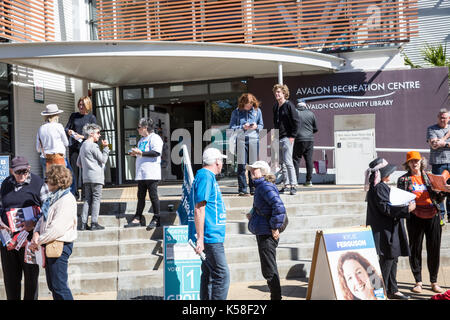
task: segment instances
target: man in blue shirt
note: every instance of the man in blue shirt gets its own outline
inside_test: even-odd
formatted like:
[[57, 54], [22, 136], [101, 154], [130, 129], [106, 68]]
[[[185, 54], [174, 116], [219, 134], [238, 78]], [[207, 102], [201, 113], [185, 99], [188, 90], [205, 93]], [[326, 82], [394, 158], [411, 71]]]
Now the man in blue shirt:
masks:
[[212, 148], [207, 148], [203, 154], [203, 168], [197, 171], [195, 178], [192, 185], [194, 212], [195, 231], [197, 236], [196, 247], [196, 252], [199, 254], [204, 251], [207, 263], [202, 262], [202, 272], [200, 288], [200, 300], [226, 300], [228, 292], [230, 280], [228, 265], [226, 259], [224, 248], [226, 221], [226, 212], [220, 189], [215, 177], [222, 169], [224, 156], [218, 149]]

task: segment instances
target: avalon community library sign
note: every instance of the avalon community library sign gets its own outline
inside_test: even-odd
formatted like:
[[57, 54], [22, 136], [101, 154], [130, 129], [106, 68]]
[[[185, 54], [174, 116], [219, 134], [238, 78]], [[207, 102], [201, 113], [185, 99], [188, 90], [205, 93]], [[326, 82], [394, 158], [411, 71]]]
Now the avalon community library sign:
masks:
[[[375, 114], [376, 148], [404, 148], [427, 149], [426, 136], [426, 128], [437, 122], [437, 114], [440, 108], [450, 108], [449, 101], [448, 68], [443, 68], [431, 68], [365, 72], [347, 72], [319, 75], [284, 77], [284, 83], [290, 88], [290, 99], [295, 103], [299, 98], [305, 101], [309, 109], [315, 113], [319, 130], [315, 137], [315, 146], [334, 146], [333, 126], [335, 115]], [[273, 84], [277, 82], [274, 78], [251, 79], [248, 83], [249, 92], [253, 93], [262, 103], [262, 110], [265, 128], [269, 129], [273, 127], [273, 116], [272, 107], [275, 101], [272, 91]], [[389, 161], [398, 164], [404, 162], [404, 154], [386, 153], [378, 153]], [[332, 157], [331, 152], [328, 158]]]

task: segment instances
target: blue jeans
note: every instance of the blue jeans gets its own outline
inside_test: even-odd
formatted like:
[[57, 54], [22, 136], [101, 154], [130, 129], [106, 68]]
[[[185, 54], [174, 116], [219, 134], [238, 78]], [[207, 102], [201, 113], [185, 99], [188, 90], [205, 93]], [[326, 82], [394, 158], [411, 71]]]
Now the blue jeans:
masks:
[[279, 143], [280, 149], [280, 163], [284, 179], [284, 185], [287, 186], [291, 185], [292, 186], [297, 186], [297, 174], [296, 174], [293, 162], [293, 143], [291, 143], [288, 137], [283, 137], [285, 138], [280, 139]]
[[[448, 170], [450, 173], [450, 164], [432, 164], [432, 173], [435, 174], [443, 174], [441, 173], [445, 170]], [[446, 208], [445, 210], [444, 202], [442, 202], [440, 203], [441, 215], [441, 219], [444, 219]], [[450, 204], [450, 197], [447, 197], [445, 201], [446, 201], [447, 215], [448, 220], [449, 218]]]
[[63, 251], [60, 257], [56, 258], [47, 258], [45, 270], [46, 274], [47, 284], [49, 289], [52, 293], [54, 300], [74, 300], [70, 289], [68, 285], [68, 260], [72, 252], [73, 247], [73, 243], [64, 243]]
[[[42, 157], [40, 157], [40, 163], [42, 170], [43, 177], [45, 180], [46, 174], [46, 159]], [[75, 189], [76, 185], [74, 179], [70, 188], [71, 193], [75, 195]], [[73, 175], [73, 171], [69, 161], [65, 157], [65, 162], [66, 166], [72, 173]]]
[[203, 262], [201, 267], [202, 271], [200, 287], [200, 300], [226, 300], [229, 288], [230, 280], [230, 274], [227, 263], [223, 243], [204, 243], [204, 252], [209, 265], [208, 266]]
[[[259, 152], [259, 140], [245, 136], [245, 140], [238, 136], [237, 141], [237, 153], [238, 169], [237, 173], [238, 177], [238, 192], [248, 192], [247, 187], [246, 168], [246, 164], [252, 164], [258, 160]], [[251, 178], [250, 172], [248, 172], [248, 177], [250, 189], [254, 189], [253, 181]]]

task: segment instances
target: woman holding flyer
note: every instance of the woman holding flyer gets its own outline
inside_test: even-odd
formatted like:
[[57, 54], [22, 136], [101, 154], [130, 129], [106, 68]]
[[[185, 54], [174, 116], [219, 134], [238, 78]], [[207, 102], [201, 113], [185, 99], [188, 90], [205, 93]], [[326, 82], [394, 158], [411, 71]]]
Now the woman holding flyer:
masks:
[[12, 159], [10, 171], [11, 175], [2, 182], [0, 192], [2, 201], [1, 216], [2, 223], [0, 227], [2, 235], [3, 244], [0, 248], [4, 283], [6, 292], [6, 296], [8, 300], [21, 300], [21, 282], [23, 273], [25, 287], [24, 294], [24, 300], [38, 300], [38, 286], [39, 266], [35, 264], [28, 264], [24, 262], [25, 245], [26, 241], [21, 244], [17, 244], [18, 237], [26, 236], [30, 241], [35, 223], [40, 218], [40, 214], [31, 219], [25, 221], [24, 216], [20, 217], [19, 212], [23, 212], [22, 208], [34, 207], [39, 208], [47, 196], [48, 191], [42, 179], [38, 176], [30, 172], [30, 166], [27, 159], [19, 156]]
[[411, 216], [406, 222], [407, 229], [411, 254], [409, 260], [411, 269], [416, 282], [415, 286], [410, 290], [415, 293], [422, 293], [422, 246], [424, 235], [426, 239], [427, 263], [430, 276], [431, 288], [433, 292], [442, 293], [445, 291], [437, 284], [438, 273], [440, 261], [440, 253], [442, 226], [440, 224], [440, 208], [439, 204], [445, 199], [446, 193], [442, 192], [435, 192], [431, 187], [430, 181], [425, 171], [427, 164], [426, 159], [421, 157], [420, 153], [416, 151], [409, 151], [406, 156], [406, 161], [403, 165], [407, 173], [399, 178], [397, 184], [398, 188], [416, 194], [416, 209], [411, 212]]
[[[74, 196], [70, 191], [70, 186], [72, 183], [72, 175], [70, 170], [61, 165], [53, 165], [47, 173], [47, 182], [50, 193], [47, 199], [42, 206], [42, 216], [36, 226], [30, 246], [31, 250], [36, 250], [42, 245], [46, 246], [46, 275], [48, 287], [52, 294], [54, 300], [74, 300], [68, 284], [68, 260], [72, 252], [73, 246], [73, 242], [77, 237], [77, 204]], [[50, 243], [56, 247], [60, 246], [61, 252], [56, 256], [49, 257], [49, 248]]]
[[410, 298], [399, 291], [398, 290], [396, 278], [398, 258], [400, 256], [409, 256], [409, 248], [406, 233], [402, 219], [410, 217], [409, 213], [415, 209], [415, 202], [411, 202], [406, 206], [397, 207], [390, 204], [390, 188], [387, 183], [390, 181], [390, 175], [395, 171], [396, 166], [388, 164], [386, 160], [382, 158], [377, 158], [370, 163], [369, 167], [366, 171], [366, 177], [365, 190], [368, 190], [367, 195], [367, 209], [366, 224], [371, 226], [378, 255], [386, 292], [389, 299], [395, 299], [406, 300]]

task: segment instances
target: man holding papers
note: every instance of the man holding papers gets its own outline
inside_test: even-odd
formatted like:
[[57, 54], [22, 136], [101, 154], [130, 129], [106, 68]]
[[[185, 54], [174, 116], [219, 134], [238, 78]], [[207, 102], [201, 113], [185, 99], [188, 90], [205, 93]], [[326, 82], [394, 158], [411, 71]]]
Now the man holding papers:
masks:
[[440, 209], [439, 203], [443, 201], [446, 193], [438, 192], [432, 190], [430, 180], [425, 172], [426, 164], [426, 159], [421, 157], [420, 153], [416, 151], [409, 151], [406, 156], [406, 161], [403, 165], [407, 173], [398, 179], [397, 186], [401, 189], [414, 193], [416, 196], [416, 208], [411, 213], [411, 217], [406, 221], [411, 254], [409, 258], [410, 266], [416, 282], [415, 286], [410, 290], [419, 294], [422, 290], [422, 268], [421, 264], [422, 260], [422, 246], [424, 234], [426, 238], [427, 260], [430, 276], [432, 291], [439, 293], [445, 291], [438, 286], [437, 281], [440, 257], [440, 249], [442, 228], [439, 215]]

